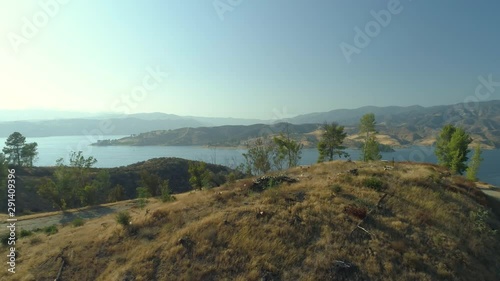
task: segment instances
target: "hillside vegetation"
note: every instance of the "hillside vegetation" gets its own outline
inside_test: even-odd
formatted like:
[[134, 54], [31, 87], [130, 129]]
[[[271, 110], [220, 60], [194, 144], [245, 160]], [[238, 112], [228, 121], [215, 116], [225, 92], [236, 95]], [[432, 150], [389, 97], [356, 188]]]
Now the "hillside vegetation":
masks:
[[[118, 184], [123, 188], [123, 193], [120, 197], [121, 200], [132, 199], [137, 198], [137, 187], [141, 186], [141, 173], [147, 171], [149, 174], [157, 176], [160, 181], [169, 180], [171, 192], [175, 194], [190, 191], [192, 187], [189, 182], [190, 175], [188, 169], [190, 163], [198, 163], [198, 161], [192, 161], [179, 158], [167, 157], [155, 158], [125, 166], [112, 168], [92, 168], [90, 174], [90, 178], [96, 178], [101, 172], [105, 172], [109, 174], [109, 184], [104, 188], [100, 190], [95, 203], [101, 203], [114, 202], [109, 200], [109, 195]], [[53, 211], [57, 209], [47, 200], [38, 194], [37, 189], [44, 177], [53, 178], [56, 167], [20, 167], [16, 169], [17, 181], [17, 191], [16, 196], [17, 200], [16, 209], [18, 215], [25, 214], [29, 214], [33, 212], [42, 212]], [[234, 170], [227, 167], [220, 165], [207, 164], [207, 168], [213, 176], [213, 184], [217, 186], [225, 182], [228, 174]], [[0, 201], [0, 208], [3, 214], [7, 212], [7, 199]]]
[[[144, 210], [131, 209], [131, 224], [118, 225], [113, 215], [88, 221], [81, 227], [68, 226], [60, 228], [58, 233], [48, 236], [42, 233], [18, 240], [16, 247], [19, 252], [16, 275], [9, 276], [9, 280], [53, 280], [60, 270], [63, 259], [62, 280], [331, 280], [500, 280], [500, 235], [494, 230], [500, 227], [499, 219], [489, 212], [484, 194], [472, 183], [459, 176], [451, 176], [447, 170], [431, 164], [397, 163], [389, 168], [385, 162], [366, 163], [333, 161], [306, 167], [297, 167], [286, 171], [287, 178], [269, 175], [255, 183], [253, 179], [244, 179], [212, 189], [176, 195], [177, 200], [169, 203], [151, 201]], [[280, 179], [287, 179], [291, 181], [281, 183]]]

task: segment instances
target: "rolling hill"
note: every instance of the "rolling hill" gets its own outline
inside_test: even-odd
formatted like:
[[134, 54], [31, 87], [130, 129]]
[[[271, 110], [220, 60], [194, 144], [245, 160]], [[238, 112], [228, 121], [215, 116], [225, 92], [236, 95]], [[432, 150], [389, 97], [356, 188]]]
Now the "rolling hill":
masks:
[[63, 280], [249, 280], [311, 280], [476, 280], [493, 281], [500, 280], [500, 219], [489, 211], [485, 195], [472, 183], [459, 176], [452, 176], [440, 167], [426, 164], [398, 163], [391, 169], [386, 168], [384, 162], [368, 163], [335, 161], [288, 170], [284, 174], [297, 182], [279, 182], [281, 175], [270, 175], [258, 179], [244, 179], [210, 190], [179, 194], [175, 202], [163, 203], [153, 200], [143, 209], [132, 207], [129, 211], [132, 220], [124, 219], [120, 225], [114, 214], [84, 221], [76, 226], [57, 226], [57, 234], [34, 232], [18, 240], [15, 247], [18, 252], [16, 272], [7, 280], [53, 280], [57, 275]]
[[[350, 135], [346, 142], [349, 147], [358, 147], [360, 139], [357, 137], [359, 120], [363, 114], [373, 112], [376, 116], [379, 141], [384, 144], [396, 147], [415, 145], [432, 145], [441, 128], [448, 123], [464, 127], [471, 135], [475, 143], [480, 143], [484, 149], [500, 148], [500, 101], [490, 101], [471, 105], [460, 104], [445, 106], [428, 107], [428, 108], [418, 106], [406, 107], [365, 107], [353, 110], [336, 110], [329, 112], [304, 115], [284, 120], [289, 123], [282, 122], [270, 124], [260, 124], [245, 126], [193, 127], [170, 130], [158, 130], [129, 137], [114, 141], [103, 141], [96, 145], [208, 145], [235, 146], [241, 145], [250, 139], [267, 135], [274, 135], [285, 131], [287, 127], [290, 132], [307, 146], [315, 146], [321, 133], [318, 129], [323, 122], [336, 122], [346, 126], [346, 132]], [[311, 122], [304, 125], [303, 122]]]

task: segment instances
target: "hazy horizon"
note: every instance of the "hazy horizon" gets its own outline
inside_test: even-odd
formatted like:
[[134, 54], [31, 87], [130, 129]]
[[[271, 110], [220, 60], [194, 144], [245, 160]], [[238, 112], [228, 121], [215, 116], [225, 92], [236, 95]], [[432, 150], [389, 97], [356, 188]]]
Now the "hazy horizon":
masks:
[[[494, 29], [500, 22], [497, 13], [500, 3], [492, 0], [478, 3], [463, 0], [432, 2], [428, 1], [392, 0], [377, 2], [345, 1], [319, 1], [312, 3], [300, 1], [224, 1], [125, 1], [117, 2], [42, 0], [38, 1], [10, 1], [0, 13], [0, 72], [3, 76], [0, 91], [7, 100], [0, 104], [0, 110], [55, 110], [94, 114], [120, 114], [156, 112], [186, 116], [272, 120], [337, 109], [352, 109], [368, 106], [430, 106], [499, 99], [498, 91], [484, 92], [500, 85], [499, 52], [500, 38], [494, 36]], [[483, 91], [478, 94], [478, 85], [483, 85]]]
[[[112, 118], [117, 117], [124, 117], [129, 115], [142, 114], [159, 114], [174, 115], [187, 118], [192, 117], [210, 118], [219, 119], [235, 119], [256, 120], [266, 122], [279, 120], [275, 118], [273, 119], [247, 118], [228, 116], [211, 116], [179, 115], [166, 112], [155, 111], [147, 112], [138, 112], [129, 114], [125, 114], [117, 112], [90, 112], [76, 111], [41, 109], [22, 109], [14, 110], [10, 109], [6, 110], [0, 110], [0, 122], [20, 121], [39, 120], [43, 120], [45, 117], [47, 120], [54, 119], [78, 119], [107, 117], [108, 116]], [[340, 108], [324, 111], [325, 112], [336, 110], [355, 110], [370, 107], [382, 108], [389, 107], [410, 107], [419, 106], [427, 108], [432, 106], [424, 106], [416, 104], [415, 105], [403, 106], [390, 105], [380, 106], [373, 106], [369, 105], [353, 108]], [[286, 117], [291, 118], [303, 115], [319, 113], [324, 113], [322, 112], [310, 112], [291, 116]], [[446, 106], [455, 105], [456, 103], [451, 104], [445, 104], [433, 105], [436, 106]], [[19, 118], [13, 113], [22, 113], [24, 117]], [[500, 101], [500, 100], [491, 100], [494, 101]]]

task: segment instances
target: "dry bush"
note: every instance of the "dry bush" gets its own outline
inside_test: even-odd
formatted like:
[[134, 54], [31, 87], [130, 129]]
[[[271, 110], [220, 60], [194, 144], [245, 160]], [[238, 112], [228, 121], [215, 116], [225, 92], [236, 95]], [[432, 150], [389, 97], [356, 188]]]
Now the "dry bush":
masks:
[[355, 217], [362, 220], [363, 219], [366, 217], [367, 213], [367, 209], [363, 207], [360, 207], [352, 204], [345, 207], [344, 210], [345, 213]]
[[430, 213], [428, 211], [420, 210], [421, 211], [417, 211], [414, 216], [414, 223], [417, 225], [432, 225], [432, 217]]

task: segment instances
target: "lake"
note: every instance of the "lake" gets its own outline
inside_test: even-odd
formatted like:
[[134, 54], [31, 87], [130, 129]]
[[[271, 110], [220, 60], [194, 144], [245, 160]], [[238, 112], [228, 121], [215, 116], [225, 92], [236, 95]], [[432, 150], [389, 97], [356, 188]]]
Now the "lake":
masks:
[[[59, 136], [51, 137], [27, 138], [27, 142], [37, 142], [39, 155], [35, 165], [40, 166], [53, 166], [60, 157], [68, 161], [71, 151], [83, 151], [85, 156], [94, 156], [98, 161], [95, 167], [118, 167], [158, 157], [176, 157], [202, 161], [234, 167], [242, 163], [244, 159], [241, 154], [245, 152], [245, 149], [196, 147], [190, 146], [115, 146], [103, 147], [90, 145], [94, 140], [88, 139], [84, 136]], [[436, 163], [433, 147], [416, 147], [398, 149], [394, 152], [382, 153], [383, 160], [408, 161]], [[478, 173], [479, 179], [500, 187], [500, 149], [483, 151], [482, 157], [484, 158]], [[300, 165], [306, 165], [315, 163], [319, 154], [315, 148], [303, 149]], [[354, 161], [360, 158], [360, 151], [352, 149], [346, 149]], [[106, 136], [106, 138], [113, 139], [125, 137], [121, 136]], [[0, 148], [5, 142], [6, 138], [0, 138]]]

